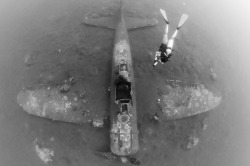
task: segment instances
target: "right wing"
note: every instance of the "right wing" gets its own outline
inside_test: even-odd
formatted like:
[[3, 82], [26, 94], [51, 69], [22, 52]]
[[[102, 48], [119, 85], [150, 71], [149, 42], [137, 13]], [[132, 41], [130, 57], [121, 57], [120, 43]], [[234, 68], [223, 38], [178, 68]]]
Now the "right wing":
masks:
[[160, 88], [160, 95], [158, 99], [159, 103], [159, 105], [163, 113], [165, 118], [169, 120], [173, 120], [187, 117], [202, 113], [208, 111], [212, 110], [219, 105], [221, 101], [221, 97], [219, 95], [215, 95], [201, 84], [193, 84], [187, 83], [177, 80], [167, 80], [166, 85]]

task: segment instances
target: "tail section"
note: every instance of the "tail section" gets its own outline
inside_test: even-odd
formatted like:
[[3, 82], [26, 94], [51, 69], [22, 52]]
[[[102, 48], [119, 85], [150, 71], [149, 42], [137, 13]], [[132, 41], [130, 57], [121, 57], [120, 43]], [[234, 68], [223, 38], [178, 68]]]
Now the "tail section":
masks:
[[120, 0], [120, 12], [119, 10], [120, 19], [124, 18], [123, 15], [123, 0]]
[[177, 29], [180, 29], [184, 24], [188, 18], [189, 16], [186, 14], [182, 14], [182, 16], [179, 22]]
[[124, 5], [123, 0], [121, 0], [120, 3], [120, 8], [119, 13], [117, 13], [115, 17], [106, 17], [92, 18], [86, 17], [83, 19], [83, 23], [87, 25], [101, 27], [111, 29], [115, 29], [120, 21], [124, 19], [128, 30], [133, 29], [147, 27], [154, 26], [158, 24], [158, 20], [157, 20], [153, 18], [148, 18], [130, 17], [124, 17], [124, 15], [123, 11]]
[[103, 16], [105, 17], [92, 18], [86, 17], [83, 19], [83, 23], [87, 25], [93, 26], [106, 28], [109, 29], [115, 29], [117, 25], [117, 22], [120, 22], [123, 18], [123, 0], [120, 0], [120, 8], [116, 14], [115, 16], [107, 17]]

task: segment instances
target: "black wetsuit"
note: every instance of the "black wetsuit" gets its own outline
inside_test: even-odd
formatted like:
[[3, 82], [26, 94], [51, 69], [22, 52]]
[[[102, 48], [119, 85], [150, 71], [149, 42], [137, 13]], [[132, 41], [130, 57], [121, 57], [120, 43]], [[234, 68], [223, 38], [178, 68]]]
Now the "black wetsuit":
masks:
[[169, 61], [169, 59], [172, 55], [173, 54], [169, 54], [168, 57], [166, 52], [167, 48], [167, 45], [162, 43], [159, 48], [160, 56], [159, 54], [155, 56], [154, 65], [152, 66], [156, 66], [158, 62], [156, 61], [160, 60], [161, 63], [165, 63], [165, 62]]
[[163, 62], [164, 63], [168, 61], [168, 58], [166, 53], [167, 47], [167, 45], [162, 43], [159, 49], [159, 52], [161, 52], [160, 55], [160, 57], [159, 57], [162, 63]]
[[167, 45], [162, 43], [159, 48], [159, 52], [164, 53], [165, 52], [166, 54]]

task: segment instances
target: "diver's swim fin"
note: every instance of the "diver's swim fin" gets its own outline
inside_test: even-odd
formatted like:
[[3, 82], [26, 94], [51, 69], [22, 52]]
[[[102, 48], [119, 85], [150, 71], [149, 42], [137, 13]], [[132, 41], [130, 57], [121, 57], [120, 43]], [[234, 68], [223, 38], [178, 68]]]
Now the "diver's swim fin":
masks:
[[167, 18], [167, 16], [165, 10], [161, 9], [160, 10], [160, 11], [163, 17], [166, 22], [166, 24], [169, 24], [169, 22]]
[[160, 11], [166, 23], [165, 32], [165, 37], [163, 39], [163, 43], [166, 43], [164, 42], [165, 40], [167, 44], [168, 38], [168, 32], [169, 26], [169, 22], [167, 18], [167, 16], [165, 10], [161, 9], [160, 10]]
[[186, 14], [182, 14], [182, 15], [177, 28], [178, 30], [183, 26], [185, 22], [188, 18], [188, 15]]
[[172, 39], [173, 39], [177, 36], [178, 32], [178, 31], [184, 24], [188, 18], [188, 15], [184, 14], [182, 14], [182, 16], [177, 27], [177, 28], [171, 38]]

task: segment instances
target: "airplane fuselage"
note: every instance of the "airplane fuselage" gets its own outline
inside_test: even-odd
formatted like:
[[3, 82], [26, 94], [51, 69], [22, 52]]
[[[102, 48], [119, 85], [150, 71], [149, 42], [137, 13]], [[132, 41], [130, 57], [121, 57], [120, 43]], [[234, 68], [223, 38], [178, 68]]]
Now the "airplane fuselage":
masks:
[[122, 15], [121, 13], [120, 20], [117, 25], [114, 46], [112, 62], [112, 70], [110, 96], [110, 102], [111, 124], [110, 134], [111, 146], [111, 151], [115, 154], [121, 156], [131, 155], [137, 152], [139, 148], [138, 138], [137, 119], [136, 102], [134, 77], [132, 60], [128, 35], [127, 29]]

